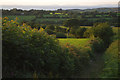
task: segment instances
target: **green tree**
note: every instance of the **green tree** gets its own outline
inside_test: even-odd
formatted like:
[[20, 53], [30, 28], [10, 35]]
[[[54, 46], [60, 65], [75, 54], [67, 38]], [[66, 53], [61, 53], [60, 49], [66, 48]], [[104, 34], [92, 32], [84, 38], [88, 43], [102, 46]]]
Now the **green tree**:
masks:
[[92, 30], [93, 32], [92, 28], [90, 28], [85, 31], [83, 36], [88, 38], [92, 36], [93, 34]]
[[48, 25], [46, 29], [55, 30], [55, 26], [53, 25]]
[[83, 36], [85, 31], [86, 31], [86, 28], [83, 28], [79, 27], [76, 32], [76, 36], [80, 38], [81, 38], [85, 37]]
[[79, 25], [79, 20], [77, 19], [70, 19], [64, 22], [64, 26], [69, 27], [68, 34], [69, 36], [69, 33], [72, 28], [77, 29], [78, 28], [80, 24]]
[[111, 26], [107, 23], [101, 23], [99, 24], [95, 27], [93, 29], [93, 34], [95, 37], [99, 37], [99, 38], [103, 39], [103, 40], [107, 47], [108, 47], [109, 43], [110, 44], [112, 36], [113, 36], [113, 31]]

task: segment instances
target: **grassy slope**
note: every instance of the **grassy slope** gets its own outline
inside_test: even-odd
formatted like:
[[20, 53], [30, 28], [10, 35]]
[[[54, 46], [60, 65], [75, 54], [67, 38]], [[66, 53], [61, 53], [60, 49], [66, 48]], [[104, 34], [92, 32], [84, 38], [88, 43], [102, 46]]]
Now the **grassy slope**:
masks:
[[[105, 61], [105, 65], [103, 71], [101, 75], [101, 77], [106, 78], [113, 77], [111, 78], [116, 77], [118, 77], [117, 73], [118, 75], [118, 40], [117, 40], [113, 42], [109, 47], [105, 53], [104, 57]], [[120, 60], [119, 59], [119, 61], [120, 61]]]
[[85, 47], [83, 46], [88, 45], [88, 43], [89, 39], [87, 38], [86, 38], [82, 39], [84, 38], [80, 39], [73, 38], [69, 38], [61, 39], [60, 37], [59, 41], [61, 45], [66, 45], [64, 44], [68, 43], [75, 46], [76, 47]]
[[113, 27], [113, 31], [115, 34], [113, 38], [113, 40], [120, 39], [120, 27]]

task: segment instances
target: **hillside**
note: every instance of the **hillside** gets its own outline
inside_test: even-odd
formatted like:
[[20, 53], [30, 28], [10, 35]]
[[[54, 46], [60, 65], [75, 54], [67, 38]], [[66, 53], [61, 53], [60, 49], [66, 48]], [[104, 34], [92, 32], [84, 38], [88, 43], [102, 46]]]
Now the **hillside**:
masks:
[[77, 9], [69, 9], [66, 11], [71, 11], [80, 12], [78, 11], [85, 12], [90, 12], [94, 11], [103, 12], [118, 12], [118, 8], [94, 8], [92, 9], [83, 9], [85, 10]]

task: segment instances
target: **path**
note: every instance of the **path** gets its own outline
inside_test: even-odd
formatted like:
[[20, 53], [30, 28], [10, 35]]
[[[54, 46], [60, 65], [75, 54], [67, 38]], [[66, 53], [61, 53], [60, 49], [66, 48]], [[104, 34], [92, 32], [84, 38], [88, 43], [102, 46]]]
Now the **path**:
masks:
[[96, 61], [94, 61], [90, 62], [90, 66], [85, 68], [85, 71], [84, 69], [81, 75], [81, 78], [99, 78], [99, 75], [103, 68], [104, 64], [104, 60], [102, 56], [103, 56], [103, 54], [99, 54], [99, 53], [95, 55]]

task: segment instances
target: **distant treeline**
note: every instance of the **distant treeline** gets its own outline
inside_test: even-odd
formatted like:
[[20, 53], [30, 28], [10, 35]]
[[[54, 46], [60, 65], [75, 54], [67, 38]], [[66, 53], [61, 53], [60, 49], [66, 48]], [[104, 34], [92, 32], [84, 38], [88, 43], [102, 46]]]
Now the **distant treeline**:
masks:
[[[69, 10], [64, 10], [60, 9], [52, 11], [50, 10], [37, 10], [33, 9], [29, 10], [25, 10], [13, 8], [14, 9], [6, 10], [2, 9], [2, 13], [3, 17], [8, 16], [6, 17], [13, 16], [36, 16], [31, 19], [33, 20], [31, 20], [22, 19], [22, 22], [24, 22], [24, 20], [27, 22], [35, 21], [34, 22], [34, 23], [39, 24], [39, 23], [42, 24], [57, 24], [62, 25], [64, 21], [64, 20], [72, 18], [76, 18], [80, 20], [81, 22], [81, 26], [91, 26], [95, 23], [100, 22], [109, 22], [111, 26], [116, 26], [120, 25], [118, 23], [118, 18], [120, 15], [120, 13], [116, 12], [118, 11], [112, 11], [110, 7], [110, 11], [108, 8], [107, 10], [109, 11], [105, 11], [101, 12], [97, 10], [101, 10], [101, 9], [95, 9], [87, 10], [89, 9], [83, 10], [78, 10], [80, 9], [76, 10], [73, 9]], [[40, 20], [40, 19], [44, 19], [45, 20]], [[105, 9], [102, 9], [102, 11], [103, 10]]]

